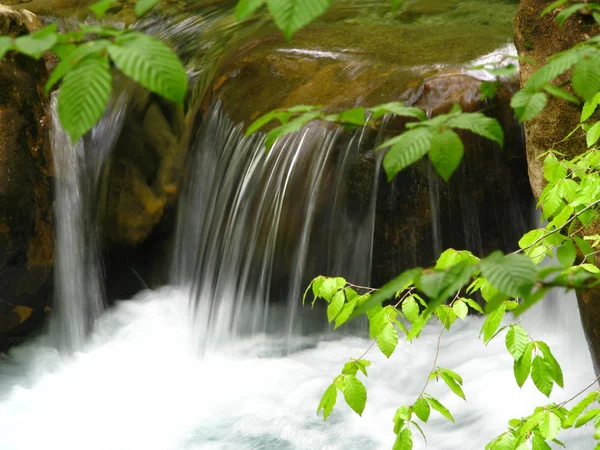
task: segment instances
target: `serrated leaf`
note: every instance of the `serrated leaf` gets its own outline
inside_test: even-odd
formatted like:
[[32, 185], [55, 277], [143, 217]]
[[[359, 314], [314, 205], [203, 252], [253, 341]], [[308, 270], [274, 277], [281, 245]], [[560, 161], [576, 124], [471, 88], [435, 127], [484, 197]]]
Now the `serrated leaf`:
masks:
[[440, 376], [442, 379], [450, 389], [451, 391], [464, 400], [466, 400], [465, 394], [460, 386], [450, 375], [445, 372], [440, 372]]
[[357, 125], [365, 125], [365, 109], [361, 107], [360, 108], [356, 108], [342, 112], [337, 115], [339, 121], [350, 124]]
[[517, 95], [521, 94], [521, 92], [526, 92], [531, 95], [531, 93], [549, 83], [559, 76], [566, 72], [574, 65], [578, 62], [582, 55], [579, 49], [573, 49], [553, 55], [544, 66], [530, 76], [525, 84], [525, 89], [518, 92]]
[[415, 414], [419, 419], [425, 423], [428, 421], [430, 415], [431, 409], [429, 404], [423, 397], [419, 397], [413, 406], [413, 410]]
[[572, 103], [579, 104], [580, 102], [577, 97], [576, 97], [569, 92], [558, 87], [553, 85], [546, 85], [544, 88], [546, 91], [555, 97], [568, 101]]
[[588, 147], [592, 147], [600, 138], [600, 122], [597, 122], [594, 124], [587, 130], [586, 135], [586, 142]]
[[532, 450], [551, 450], [551, 447], [547, 444], [543, 438], [539, 436], [534, 434], [531, 441], [532, 445]]
[[2, 60], [6, 53], [14, 49], [13, 39], [7, 36], [0, 36], [0, 60]]
[[362, 382], [354, 376], [346, 375], [344, 381], [344, 386], [343, 391], [346, 402], [359, 416], [361, 416], [366, 405], [367, 393], [366, 389]]
[[572, 240], [568, 239], [557, 249], [557, 257], [559, 261], [563, 267], [570, 267], [574, 264], [576, 257], [576, 250]]
[[514, 95], [511, 100], [511, 106], [514, 110], [519, 120], [522, 122], [530, 120], [537, 116], [544, 108], [547, 102], [547, 97], [545, 93], [540, 92], [532, 93], [525, 90], [521, 90]]
[[498, 143], [502, 147], [504, 143], [504, 135], [501, 126], [497, 120], [486, 116], [481, 113], [463, 113], [447, 121], [447, 125], [453, 128], [468, 130], [478, 135]]
[[515, 360], [518, 360], [523, 354], [527, 345], [530, 341], [528, 334], [521, 326], [517, 325], [512, 325], [507, 333], [505, 341], [507, 349], [511, 354]]
[[460, 299], [456, 301], [455, 301], [452, 307], [457, 317], [464, 320], [468, 313], [468, 308], [466, 304], [461, 300]]
[[115, 44], [108, 47], [108, 52], [111, 58], [122, 72], [132, 79], [153, 92], [176, 103], [178, 106], [182, 107], [188, 89], [188, 79], [186, 71], [181, 61], [174, 51], [157, 38], [135, 32], [130, 32], [115, 38]]
[[529, 376], [531, 371], [533, 352], [533, 344], [531, 341], [526, 347], [521, 357], [514, 361], [513, 367], [515, 378], [519, 387], [522, 387]]
[[462, 159], [464, 152], [464, 146], [459, 136], [454, 132], [449, 129], [443, 129], [438, 131], [434, 131], [430, 143], [430, 147], [429, 157], [435, 169], [446, 182], [450, 177], [458, 167]]
[[419, 315], [420, 309], [414, 297], [413, 296], [409, 296], [402, 302], [401, 307], [402, 311], [405, 316], [409, 321], [413, 322], [417, 319]]
[[345, 299], [345, 295], [343, 290], [340, 290], [334, 294], [331, 301], [328, 306], [327, 311], [327, 316], [330, 323], [336, 318], [344, 307]]
[[404, 428], [398, 435], [393, 447], [393, 450], [413, 450], [413, 442], [412, 431], [408, 428]]
[[96, 55], [90, 55], [78, 63], [70, 72], [66, 74], [58, 93], [58, 113], [61, 124], [74, 142], [90, 130], [102, 116], [107, 106], [110, 97], [112, 80], [107, 58]]
[[51, 24], [31, 34], [18, 37], [14, 41], [14, 46], [19, 52], [38, 60], [44, 53], [52, 48], [57, 42], [58, 38], [56, 32], [57, 28], [57, 24]]
[[558, 434], [561, 428], [561, 420], [556, 414], [551, 411], [546, 411], [541, 420], [539, 425], [539, 429], [542, 435], [545, 439], [550, 440], [554, 439]]
[[564, 423], [564, 428], [569, 428], [574, 424], [576, 420], [588, 406], [598, 399], [598, 393], [599, 392], [595, 391], [588, 394], [587, 396], [571, 409]]
[[358, 299], [357, 298], [350, 301], [345, 304], [340, 312], [335, 319], [335, 329], [344, 324], [349, 318], [353, 312], [357, 305]]
[[337, 292], [342, 290], [346, 284], [346, 280], [341, 277], [336, 277], [334, 278], [328, 278], [324, 279], [320, 286], [319, 290], [317, 295], [322, 298], [329, 303]]
[[491, 449], [496, 450], [514, 450], [516, 442], [516, 437], [512, 432], [507, 432], [503, 434], [497, 439], [491, 447]]
[[540, 350], [541, 350], [545, 360], [549, 367], [553, 378], [557, 385], [564, 387], [563, 373], [561, 368], [557, 360], [556, 360], [549, 347], [545, 342], [540, 341], [536, 341], [536, 344]]
[[411, 129], [403, 133], [399, 136], [391, 139], [383, 143], [379, 148], [393, 145], [387, 152], [384, 158], [383, 164], [387, 175], [388, 181], [392, 180], [398, 172], [418, 161], [429, 152], [431, 146], [432, 132], [429, 128], [422, 128]]
[[463, 250], [459, 251], [451, 248], [446, 250], [441, 254], [436, 263], [435, 269], [445, 269], [455, 265], [463, 261], [473, 263], [473, 264], [477, 263], [481, 260], [473, 255], [471, 251]]
[[553, 387], [553, 376], [551, 372], [550, 368], [548, 364], [542, 357], [538, 355], [533, 360], [531, 372], [531, 376], [534, 383], [538, 390], [548, 397], [549, 397]]
[[504, 257], [501, 252], [494, 252], [482, 261], [481, 266], [481, 270], [484, 277], [495, 287], [500, 291], [512, 297], [526, 297], [531, 291], [537, 279], [537, 270], [534, 264], [527, 256], [520, 254], [514, 254]]
[[384, 355], [388, 358], [392, 355], [398, 343], [398, 335], [397, 330], [393, 324], [388, 322], [383, 327], [376, 337], [376, 341], [378, 346]]
[[591, 100], [600, 90], [600, 58], [596, 55], [587, 55], [578, 61], [574, 68], [571, 80], [574, 90], [585, 100]]
[[337, 397], [337, 389], [335, 383], [332, 383], [326, 390], [323, 395], [318, 406], [317, 416], [322, 409], [323, 411], [325, 421], [331, 413], [336, 403]]
[[463, 300], [472, 308], [478, 312], [482, 314], [484, 313], [483, 310], [479, 304], [473, 300], [469, 298], [465, 298], [461, 299]]
[[588, 411], [583, 415], [576, 420], [575, 424], [575, 428], [578, 428], [584, 425], [593, 419], [599, 416], [600, 416], [600, 408], [595, 408], [597, 409], [592, 409]]
[[373, 118], [377, 119], [382, 117], [386, 114], [389, 113], [400, 116], [407, 117], [411, 117], [416, 118], [423, 122], [427, 117], [424, 111], [419, 108], [406, 106], [402, 103], [398, 102], [391, 103], [383, 104], [368, 109], [373, 114]]
[[449, 420], [455, 423], [454, 419], [449, 410], [436, 399], [430, 396], [426, 396], [425, 398], [426, 400], [433, 409], [437, 411], [443, 416]]
[[585, 102], [581, 112], [580, 122], [584, 122], [590, 118], [596, 110], [598, 105], [600, 104], [600, 93], [598, 93], [589, 100]]
[[310, 122], [314, 120], [322, 118], [323, 113], [319, 112], [307, 112], [300, 115], [278, 127], [268, 132], [265, 142], [266, 151], [270, 151], [270, 150], [278, 139], [292, 133], [300, 130]]
[[325, 12], [328, 8], [331, 2], [330, 0], [267, 0], [267, 5], [270, 13], [274, 21], [283, 33], [287, 40], [291, 39], [294, 33], [306, 25]]
[[493, 337], [499, 327], [502, 320], [505, 314], [506, 310], [506, 306], [502, 304], [499, 308], [490, 313], [486, 319], [482, 327], [483, 336], [486, 343]]

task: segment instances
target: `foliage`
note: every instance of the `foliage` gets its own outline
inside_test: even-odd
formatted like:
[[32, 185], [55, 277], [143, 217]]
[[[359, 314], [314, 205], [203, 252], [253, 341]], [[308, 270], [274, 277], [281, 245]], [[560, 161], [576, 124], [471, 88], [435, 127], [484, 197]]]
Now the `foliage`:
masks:
[[[419, 425], [428, 421], [432, 410], [453, 422], [452, 413], [426, 390], [432, 380], [441, 381], [456, 395], [466, 401], [462, 377], [451, 369], [437, 366], [439, 344], [444, 332], [470, 312], [487, 315], [479, 334], [485, 344], [503, 333], [507, 350], [512, 357], [515, 381], [521, 387], [529, 380], [546, 396], [564, 384], [562, 370], [547, 344], [532, 339], [518, 321], [518, 316], [541, 299], [550, 288], [586, 289], [600, 283], [600, 270], [594, 263], [594, 255], [599, 253], [600, 235], [588, 231], [598, 218], [600, 199], [599, 154], [600, 123], [593, 118], [600, 101], [600, 37], [593, 37], [553, 57], [513, 97], [510, 103], [521, 122], [535, 118], [546, 105], [549, 95], [582, 106], [580, 125], [571, 133], [584, 132], [590, 150], [570, 160], [552, 148], [542, 158], [546, 185], [538, 202], [547, 225], [528, 232], [519, 242], [520, 251], [507, 255], [497, 251], [482, 259], [465, 250], [446, 249], [433, 267], [409, 269], [377, 290], [360, 288], [342, 278], [316, 277], [308, 288], [303, 300], [312, 292], [312, 305], [321, 300], [327, 304], [327, 318], [337, 328], [360, 316], [367, 316], [372, 344], [359, 358], [349, 360], [325, 391], [316, 410], [327, 419], [335, 408], [339, 390], [350, 408], [361, 416], [367, 405], [367, 391], [361, 377], [367, 377], [371, 362], [365, 357], [375, 345], [389, 359], [402, 339], [416, 340], [426, 325], [437, 319], [441, 326], [433, 367], [413, 404], [399, 406], [393, 419], [394, 449], [407, 450], [413, 448], [413, 429], [424, 435]], [[61, 34], [53, 24], [29, 35], [15, 38], [0, 36], [0, 59], [14, 51], [38, 59], [51, 50], [60, 60], [45, 86], [47, 93], [58, 84], [58, 110], [61, 122], [74, 142], [91, 129], [104, 112], [111, 96], [113, 66], [141, 85], [183, 107], [188, 83], [186, 71], [174, 52], [158, 39], [134, 31], [79, 24], [75, 30]], [[478, 112], [465, 114], [458, 107], [430, 119], [424, 111], [401, 103], [390, 103], [370, 108], [356, 108], [335, 114], [325, 113], [320, 106], [302, 105], [270, 112], [248, 127], [248, 135], [270, 124], [266, 142], [267, 151], [286, 134], [297, 131], [314, 119], [349, 127], [378, 127], [386, 114], [404, 117], [406, 130], [378, 147], [386, 152], [383, 163], [389, 179], [426, 155], [440, 175], [447, 181], [462, 161], [464, 149], [459, 132], [475, 133], [503, 145], [503, 132], [498, 122]], [[511, 420], [507, 431], [489, 442], [485, 449], [548, 449], [549, 442], [560, 443], [557, 438], [562, 428], [579, 427], [593, 420], [597, 439], [600, 434], [600, 391], [593, 391], [569, 409], [567, 405], [576, 399], [540, 406], [528, 416]], [[332, 0], [239, 0], [236, 11], [238, 19], [244, 19], [265, 6], [287, 39], [326, 10]], [[560, 0], [547, 7], [543, 14], [559, 9], [555, 19], [561, 25], [578, 12], [589, 14], [600, 23], [600, 4], [588, 2], [567, 5], [567, 0]], [[102, 0], [90, 8], [100, 18], [114, 5], [114, 0]], [[513, 74], [515, 65], [500, 67], [480, 66], [497, 77]], [[159, 0], [137, 0], [135, 7], [138, 16], [150, 11]], [[482, 85], [482, 96], [492, 96], [499, 82], [489, 82]], [[561, 266], [539, 267], [544, 258], [556, 255]], [[476, 301], [475, 294], [484, 299], [482, 305]], [[392, 0], [395, 9], [401, 0]]]

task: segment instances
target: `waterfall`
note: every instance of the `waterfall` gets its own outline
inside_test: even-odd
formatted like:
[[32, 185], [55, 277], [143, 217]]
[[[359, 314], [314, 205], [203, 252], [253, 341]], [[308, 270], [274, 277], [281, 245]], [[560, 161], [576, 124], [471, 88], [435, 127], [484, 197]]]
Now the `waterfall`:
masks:
[[[368, 153], [374, 145], [372, 131], [362, 129], [349, 138], [341, 136], [339, 129], [312, 122], [300, 132], [281, 138], [269, 153], [264, 150], [264, 138], [259, 135], [244, 137], [241, 125], [235, 125], [224, 116], [219, 104], [209, 111], [199, 131], [180, 204], [173, 280], [191, 288], [196, 337], [201, 347], [215, 345], [239, 335], [275, 332], [287, 337], [320, 328], [313, 312], [312, 325], [303, 323], [300, 298], [310, 279], [322, 273], [335, 273], [367, 286], [370, 279], [375, 204], [380, 162], [378, 157]], [[361, 210], [351, 210], [347, 197], [349, 172], [361, 157], [377, 159], [374, 170], [367, 175], [368, 201]]]
[[98, 185], [103, 164], [115, 143], [123, 123], [127, 96], [123, 93], [115, 99], [108, 111], [88, 136], [74, 143], [62, 127], [58, 116], [56, 96], [51, 101], [51, 139], [56, 177], [55, 185], [56, 255], [54, 277], [54, 311], [50, 325], [51, 340], [59, 349], [70, 352], [80, 349], [96, 321], [103, 312], [103, 284], [96, 218], [96, 204]]

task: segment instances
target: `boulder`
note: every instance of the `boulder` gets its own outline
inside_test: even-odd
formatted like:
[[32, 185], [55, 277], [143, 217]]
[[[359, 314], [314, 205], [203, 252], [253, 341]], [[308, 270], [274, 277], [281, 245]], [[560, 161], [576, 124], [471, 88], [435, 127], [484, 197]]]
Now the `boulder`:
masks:
[[[43, 60], [38, 61], [10, 52], [0, 63], [0, 159], [0, 350], [28, 334], [39, 325], [50, 306], [52, 289], [52, 271], [54, 255], [52, 209], [52, 166], [47, 132], [46, 99], [43, 93], [43, 86], [48, 74]], [[15, 11], [0, 5], [0, 34], [15, 37], [36, 29], [40, 24], [31, 13]]]

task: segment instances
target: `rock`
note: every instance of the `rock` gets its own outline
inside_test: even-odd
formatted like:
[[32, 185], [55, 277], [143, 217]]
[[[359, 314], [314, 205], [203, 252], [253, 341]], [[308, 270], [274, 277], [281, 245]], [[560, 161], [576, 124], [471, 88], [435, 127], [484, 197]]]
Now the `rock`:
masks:
[[[0, 349], [6, 348], [10, 343], [23, 337], [39, 325], [51, 300], [51, 287], [54, 252], [51, 190], [52, 170], [46, 123], [46, 100], [43, 93], [44, 83], [48, 75], [43, 61], [37, 61], [10, 52], [0, 63], [0, 158]], [[37, 28], [40, 24], [32, 14], [0, 6], [0, 34], [15, 36], [21, 35]]]
[[[515, 42], [520, 56], [527, 58], [522, 63], [520, 84], [524, 84], [531, 74], [549, 59], [551, 55], [572, 47], [573, 45], [600, 33], [600, 28], [591, 16], [575, 15], [560, 27], [556, 22], [554, 14], [539, 17], [545, 5], [535, 0], [523, 0], [517, 15], [515, 25]], [[563, 140], [579, 123], [581, 107], [557, 98], [549, 96], [547, 107], [535, 118], [525, 124], [527, 153], [530, 180], [534, 193], [538, 199], [544, 185], [542, 160], [536, 158], [548, 149], [553, 148], [571, 158], [588, 150], [584, 135], [575, 135], [567, 140]], [[579, 291], [577, 295], [582, 322], [586, 335], [597, 374], [600, 374], [600, 292], [597, 288], [586, 291]], [[600, 231], [600, 224], [596, 223], [588, 233], [595, 234]], [[600, 265], [600, 255], [595, 255], [595, 265]], [[562, 77], [558, 82], [566, 81], [567, 77]]]

